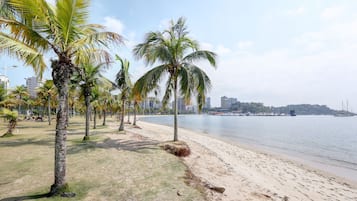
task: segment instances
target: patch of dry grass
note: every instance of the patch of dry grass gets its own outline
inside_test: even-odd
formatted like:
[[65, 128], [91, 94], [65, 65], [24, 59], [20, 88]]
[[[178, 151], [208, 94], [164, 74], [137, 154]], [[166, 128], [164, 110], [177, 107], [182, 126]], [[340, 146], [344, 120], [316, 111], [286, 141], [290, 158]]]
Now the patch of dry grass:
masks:
[[[186, 167], [178, 158], [158, 148], [158, 142], [147, 139], [143, 139], [139, 136], [130, 134], [118, 134], [117, 129], [106, 126], [98, 126], [96, 130], [91, 130], [91, 140], [87, 142], [81, 142], [84, 135], [84, 118], [72, 118], [69, 126], [67, 160], [67, 180], [72, 191], [78, 195], [74, 198], [40, 198], [39, 200], [164, 200], [204, 200], [204, 196], [196, 189], [185, 184], [184, 179]], [[54, 157], [54, 125], [48, 126], [46, 122], [21, 121], [14, 132], [15, 136], [7, 138], [0, 138], [0, 200], [14, 200], [28, 196], [37, 196], [48, 192], [53, 181]], [[6, 123], [1, 123], [0, 132], [6, 131]], [[113, 123], [113, 119], [108, 119]]]

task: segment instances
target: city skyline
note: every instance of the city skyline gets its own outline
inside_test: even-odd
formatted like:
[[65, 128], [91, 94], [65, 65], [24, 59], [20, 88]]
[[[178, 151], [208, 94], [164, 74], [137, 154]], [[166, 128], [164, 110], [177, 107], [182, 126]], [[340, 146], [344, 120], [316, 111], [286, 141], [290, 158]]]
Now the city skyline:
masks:
[[[272, 105], [276, 106], [301, 103], [326, 105], [335, 109], [340, 109], [342, 101], [348, 101], [352, 110], [357, 110], [357, 94], [355, 74], [357, 74], [357, 61], [353, 53], [357, 50], [357, 41], [355, 37], [357, 30], [357, 15], [353, 12], [357, 7], [357, 1], [310, 1], [290, 2], [280, 1], [255, 3], [242, 1], [200, 1], [190, 2], [189, 8], [184, 5], [190, 1], [173, 2], [157, 1], [153, 3], [137, 0], [128, 2], [124, 1], [104, 1], [94, 0], [91, 5], [91, 22], [106, 25], [109, 30], [118, 32], [126, 38], [126, 46], [113, 50], [113, 54], [117, 53], [131, 61], [132, 69], [131, 73], [134, 81], [151, 67], [145, 67], [144, 62], [135, 60], [131, 53], [132, 47], [143, 40], [144, 34], [150, 31], [162, 30], [171, 18], [175, 20], [181, 16], [186, 17], [190, 35], [201, 43], [202, 48], [214, 51], [219, 55], [218, 67], [215, 71], [204, 64], [200, 64], [212, 80], [213, 87], [210, 94], [212, 107], [220, 106], [220, 96], [236, 97], [245, 102], [261, 102], [267, 105]], [[32, 69], [24, 66], [15, 59], [9, 59], [6, 55], [0, 54], [1, 74], [7, 74], [10, 80], [10, 87], [25, 84], [25, 78], [35, 75]], [[114, 64], [105, 74], [109, 79], [114, 80], [114, 75], [118, 70], [119, 64]], [[50, 78], [51, 70], [47, 69], [43, 77]], [[49, 54], [46, 58], [48, 62], [54, 56]], [[121, 12], [117, 12], [117, 8], [125, 8]], [[200, 9], [206, 11], [196, 13]], [[9, 68], [15, 64], [16, 68]]]

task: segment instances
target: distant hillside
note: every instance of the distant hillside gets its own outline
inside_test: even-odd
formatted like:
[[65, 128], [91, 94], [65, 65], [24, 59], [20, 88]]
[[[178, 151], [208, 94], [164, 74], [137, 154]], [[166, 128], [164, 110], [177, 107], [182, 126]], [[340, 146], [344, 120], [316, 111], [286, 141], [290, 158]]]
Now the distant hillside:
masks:
[[297, 105], [289, 105], [281, 107], [272, 107], [272, 112], [277, 113], [284, 113], [288, 114], [290, 111], [291, 110], [295, 110], [295, 113], [298, 115], [334, 115], [338, 113], [340, 111], [338, 111], [331, 109], [325, 105], [320, 105], [314, 104], [316, 105], [304, 104], [299, 104]]
[[263, 103], [253, 103], [255, 102], [248, 103], [242, 102], [238, 102], [234, 104], [233, 104], [231, 108], [229, 109], [232, 111], [238, 111], [244, 113], [282, 113], [289, 114], [291, 110], [295, 110], [296, 115], [334, 115], [343, 113], [352, 115], [354, 113], [344, 111], [340, 111], [334, 110], [330, 108], [325, 105], [321, 105], [315, 104], [314, 105], [308, 104], [300, 104], [290, 105], [278, 107], [270, 107], [266, 106], [265, 107]]

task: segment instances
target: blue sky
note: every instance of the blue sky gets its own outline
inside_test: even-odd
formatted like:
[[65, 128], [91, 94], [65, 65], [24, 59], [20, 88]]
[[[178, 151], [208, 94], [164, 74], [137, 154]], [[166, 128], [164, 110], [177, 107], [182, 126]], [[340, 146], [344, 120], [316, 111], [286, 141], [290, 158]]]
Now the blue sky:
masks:
[[[169, 20], [185, 16], [192, 37], [200, 42], [203, 49], [208, 49], [216, 52], [219, 56], [218, 68], [214, 70], [205, 63], [200, 64], [212, 79], [213, 87], [210, 94], [214, 106], [220, 106], [220, 96], [236, 97], [241, 101], [251, 101], [262, 102], [268, 105], [282, 105], [298, 103], [324, 104], [337, 109], [341, 109], [341, 101], [349, 101], [350, 108], [357, 112], [357, 59], [355, 55], [357, 48], [357, 1], [326, 1], [320, 0], [294, 1], [276, 0], [272, 1], [200, 0], [191, 1], [187, 0], [177, 1], [153, 0], [149, 1], [141, 0], [124, 1], [120, 0], [92, 0], [90, 11], [90, 22], [99, 23], [107, 26], [109, 30], [118, 32], [126, 38], [126, 45], [112, 51], [131, 60], [131, 73], [135, 80], [151, 67], [146, 67], [141, 61], [135, 61], [131, 55], [131, 49], [135, 44], [142, 42], [145, 32], [161, 30], [166, 27]], [[24, 77], [35, 75], [30, 67], [8, 68], [7, 72], [12, 86], [26, 83]], [[4, 55], [0, 55], [0, 66], [22, 65], [21, 63]], [[119, 68], [119, 64], [113, 64], [111, 68], [105, 75], [112, 79]], [[50, 74], [48, 70], [44, 76], [50, 78]]]

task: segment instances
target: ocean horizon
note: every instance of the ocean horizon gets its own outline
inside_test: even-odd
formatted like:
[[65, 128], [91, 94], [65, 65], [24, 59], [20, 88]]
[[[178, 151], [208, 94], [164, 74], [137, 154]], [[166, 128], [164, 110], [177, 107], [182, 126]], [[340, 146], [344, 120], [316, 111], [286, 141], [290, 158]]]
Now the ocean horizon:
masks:
[[[217, 137], [231, 142], [249, 146], [260, 151], [276, 154], [280, 155], [309, 166], [351, 181], [357, 183], [357, 117], [312, 116], [276, 116], [272, 117], [258, 116], [222, 116], [204, 115], [178, 115], [178, 126], [182, 128], [204, 133], [213, 137]], [[141, 117], [140, 120], [161, 125], [173, 126], [173, 116], [159, 116], [155, 116]]]

